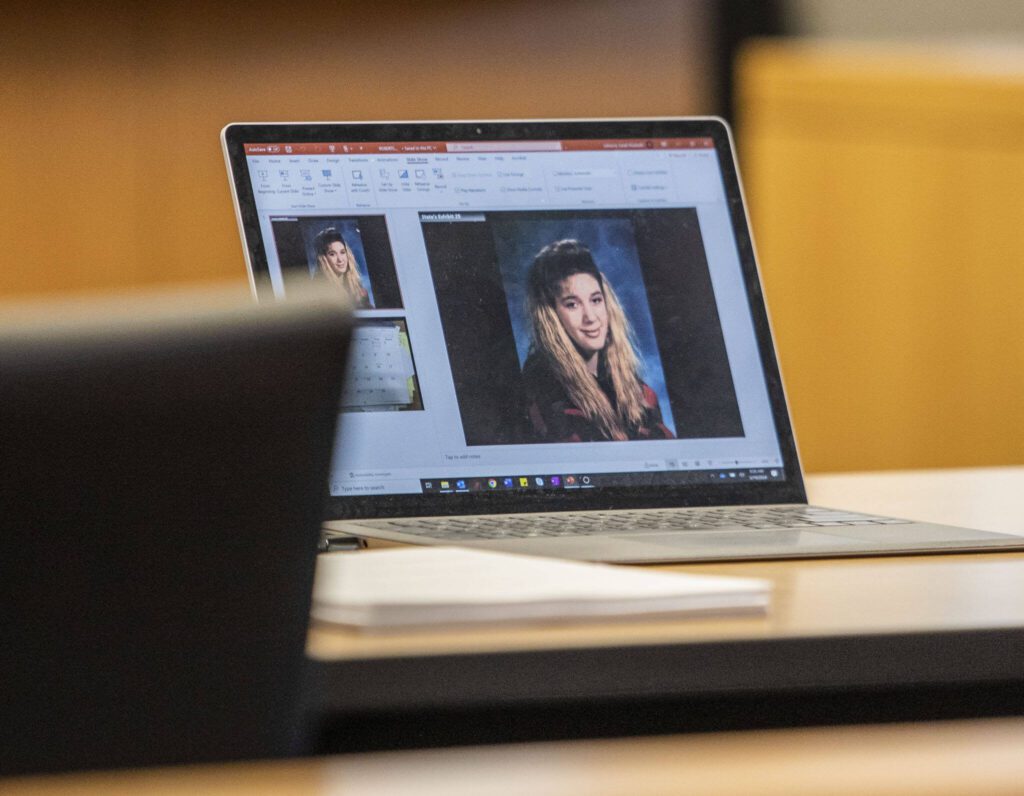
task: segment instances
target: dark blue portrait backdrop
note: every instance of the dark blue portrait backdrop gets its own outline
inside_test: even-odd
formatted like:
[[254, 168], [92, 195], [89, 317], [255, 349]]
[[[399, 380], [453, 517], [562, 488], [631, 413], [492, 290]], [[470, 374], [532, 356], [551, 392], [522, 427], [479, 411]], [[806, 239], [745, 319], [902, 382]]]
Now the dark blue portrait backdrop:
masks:
[[345, 241], [351, 255], [354, 259], [364, 287], [368, 293], [370, 308], [376, 307], [372, 285], [366, 266], [366, 258], [357, 219], [327, 219], [320, 217], [315, 219], [303, 220], [302, 227], [303, 240], [305, 245], [311, 277], [317, 273], [318, 265], [314, 242], [317, 235], [324, 230], [332, 227], [338, 231]]
[[661, 359], [652, 322], [632, 225], [628, 218], [590, 218], [584, 219], [494, 219], [493, 224], [495, 244], [521, 367], [525, 363], [530, 343], [530, 323], [526, 307], [526, 284], [528, 272], [535, 256], [547, 244], [566, 239], [575, 239], [590, 249], [597, 266], [612, 286], [632, 327], [642, 368], [641, 377], [657, 395], [665, 425], [675, 434], [676, 429], [666, 388]]

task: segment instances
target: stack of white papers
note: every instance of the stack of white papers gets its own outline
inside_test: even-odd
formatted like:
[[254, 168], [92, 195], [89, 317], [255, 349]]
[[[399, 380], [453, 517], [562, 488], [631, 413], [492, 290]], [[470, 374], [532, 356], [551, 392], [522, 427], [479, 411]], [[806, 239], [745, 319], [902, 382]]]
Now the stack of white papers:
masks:
[[314, 619], [369, 629], [454, 624], [626, 617], [645, 615], [677, 615], [744, 610], [764, 610], [768, 604], [770, 583], [762, 580], [677, 573], [448, 547], [386, 549], [355, 553], [322, 554], [318, 558], [312, 613]]

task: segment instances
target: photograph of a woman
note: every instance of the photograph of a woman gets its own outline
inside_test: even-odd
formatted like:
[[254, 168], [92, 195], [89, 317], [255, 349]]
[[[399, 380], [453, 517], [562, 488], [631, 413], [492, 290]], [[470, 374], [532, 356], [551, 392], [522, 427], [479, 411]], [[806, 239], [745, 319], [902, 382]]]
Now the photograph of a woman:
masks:
[[529, 421], [538, 442], [569, 442], [673, 439], [672, 430], [664, 423], [657, 395], [640, 377], [640, 359], [632, 341], [630, 325], [613, 288], [597, 266], [590, 249], [576, 239], [563, 239], [543, 247], [535, 256], [527, 274], [526, 301], [530, 332], [530, 347], [523, 369]]
[[334, 227], [329, 227], [319, 232], [315, 237], [313, 243], [317, 261], [319, 275], [344, 293], [351, 301], [355, 309], [372, 309], [368, 291], [364, 286], [351, 249], [338, 229]]

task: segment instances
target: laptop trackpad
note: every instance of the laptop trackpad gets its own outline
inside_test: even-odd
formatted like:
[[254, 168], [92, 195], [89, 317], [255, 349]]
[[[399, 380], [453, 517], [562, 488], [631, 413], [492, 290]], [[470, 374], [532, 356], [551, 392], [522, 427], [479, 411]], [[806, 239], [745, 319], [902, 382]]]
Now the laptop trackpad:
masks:
[[747, 555], [779, 553], [840, 551], [865, 547], [865, 542], [854, 538], [836, 536], [800, 529], [787, 530], [696, 532], [661, 534], [625, 537], [621, 541], [642, 542], [646, 545], [650, 545], [682, 551], [704, 551], [712, 549], [731, 550]]
[[736, 560], [750, 558], [792, 557], [848, 554], [863, 551], [870, 546], [866, 541], [818, 533], [803, 529], [784, 530], [716, 531], [712, 532], [696, 531], [600, 537], [596, 536], [556, 537], [484, 543], [479, 545], [508, 551], [596, 561], [634, 563], [712, 560]]

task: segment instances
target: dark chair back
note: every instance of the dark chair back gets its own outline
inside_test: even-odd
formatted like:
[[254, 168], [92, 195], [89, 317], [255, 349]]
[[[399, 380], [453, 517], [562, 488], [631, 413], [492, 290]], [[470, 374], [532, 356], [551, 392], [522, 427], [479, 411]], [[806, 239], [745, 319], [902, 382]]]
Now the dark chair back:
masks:
[[302, 750], [304, 652], [313, 572], [348, 336], [345, 308], [315, 301], [256, 306], [243, 295], [232, 301], [186, 292], [165, 299], [75, 303], [44, 310], [7, 312], [0, 331], [0, 774], [279, 756]]

